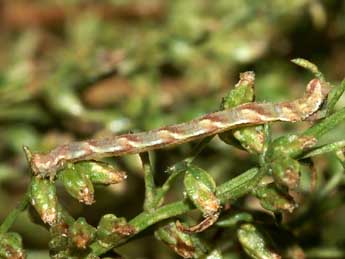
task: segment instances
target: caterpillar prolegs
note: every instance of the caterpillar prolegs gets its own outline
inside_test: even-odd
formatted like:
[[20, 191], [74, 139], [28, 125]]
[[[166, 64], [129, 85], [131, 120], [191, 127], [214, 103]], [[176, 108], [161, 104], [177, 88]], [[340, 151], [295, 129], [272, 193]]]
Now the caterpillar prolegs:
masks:
[[[307, 118], [318, 110], [325, 99], [329, 91], [328, 85], [318, 79], [313, 79], [308, 84], [305, 95], [301, 98], [289, 102], [269, 103], [248, 103], [229, 109], [207, 114], [187, 122], [163, 127], [145, 132], [126, 134], [98, 139], [94, 139], [66, 144], [59, 146], [47, 153], [34, 153], [29, 155], [30, 164], [34, 174], [43, 177], [48, 177], [53, 178], [58, 170], [62, 169], [66, 163], [112, 156], [118, 156], [143, 152], [171, 146], [191, 141], [208, 136], [218, 134], [237, 127], [263, 124], [268, 122], [281, 121], [294, 122], [303, 120]], [[31, 153], [26, 148], [27, 154]]]

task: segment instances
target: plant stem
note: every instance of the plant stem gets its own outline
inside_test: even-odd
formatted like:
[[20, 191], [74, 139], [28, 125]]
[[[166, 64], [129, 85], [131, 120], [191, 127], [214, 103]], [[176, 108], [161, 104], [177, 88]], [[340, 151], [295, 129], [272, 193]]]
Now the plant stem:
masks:
[[312, 157], [318, 155], [335, 151], [343, 147], [345, 147], [345, 140], [341, 140], [343, 141], [340, 141], [324, 145], [313, 150], [309, 152], [302, 157], [303, 159], [306, 158]]
[[222, 203], [226, 202], [227, 200], [231, 200], [231, 201], [235, 200], [249, 192], [256, 186], [264, 175], [266, 171], [263, 167], [259, 170], [258, 168], [253, 168], [228, 181], [217, 187], [216, 194]]
[[153, 203], [155, 198], [156, 189], [155, 188], [154, 178], [154, 174], [153, 169], [151, 165], [148, 152], [144, 152], [139, 154], [142, 161], [144, 174], [145, 188], [145, 193], [144, 210], [147, 211], [151, 211], [155, 208]]
[[[266, 171], [263, 169], [253, 168], [219, 186], [216, 191], [218, 197], [223, 204], [229, 200], [235, 200], [248, 193], [255, 187], [263, 176]], [[191, 210], [195, 209], [193, 205], [187, 201], [179, 201], [172, 203], [168, 204], [159, 208], [153, 212], [143, 212], [138, 215], [130, 221], [128, 223], [137, 230], [136, 235], [150, 226], [160, 221], [186, 213]], [[95, 242], [91, 245], [94, 255], [100, 255], [115, 247], [124, 243], [134, 236], [129, 236], [131, 237], [120, 238], [115, 241], [110, 247], [102, 247], [99, 243]]]
[[345, 90], [345, 79], [339, 84], [341, 85], [332, 89], [331, 96], [328, 103], [327, 108], [326, 116], [329, 116], [332, 112], [333, 114], [334, 108], [335, 106], [338, 101], [344, 92]]
[[213, 138], [215, 136], [208, 136], [203, 139], [197, 144], [193, 150], [191, 155], [185, 159], [176, 163], [172, 166], [167, 169], [167, 173], [171, 174], [176, 173], [181, 173], [187, 170], [188, 164], [192, 163], [195, 159], [202, 151], [206, 146]]
[[313, 248], [306, 251], [306, 254], [307, 258], [324, 258], [326, 259], [335, 258], [333, 259], [340, 258], [338, 259], [343, 258], [345, 257], [345, 251], [342, 249], [335, 247], [321, 247], [319, 248]]
[[344, 170], [341, 166], [341, 169], [336, 171], [328, 181], [326, 185], [320, 190], [319, 196], [323, 198], [325, 197], [341, 183], [345, 178]]
[[342, 109], [334, 113], [328, 117], [327, 117], [320, 122], [305, 131], [302, 135], [303, 136], [310, 136], [314, 137], [318, 139], [323, 135], [334, 128], [340, 123], [345, 120], [345, 108], [342, 108]]
[[[25, 210], [29, 203], [29, 192], [28, 190], [24, 195], [24, 196], [17, 206], [7, 215], [0, 227], [0, 233], [6, 233], [11, 227], [17, 218], [20, 213]], [[31, 188], [27, 189], [29, 190]]]
[[163, 201], [163, 199], [166, 194], [169, 190], [171, 186], [171, 185], [175, 180], [177, 176], [178, 176], [180, 172], [172, 172], [174, 173], [170, 174], [168, 178], [160, 188], [157, 188], [156, 193], [156, 194], [152, 203], [153, 208], [157, 208]]

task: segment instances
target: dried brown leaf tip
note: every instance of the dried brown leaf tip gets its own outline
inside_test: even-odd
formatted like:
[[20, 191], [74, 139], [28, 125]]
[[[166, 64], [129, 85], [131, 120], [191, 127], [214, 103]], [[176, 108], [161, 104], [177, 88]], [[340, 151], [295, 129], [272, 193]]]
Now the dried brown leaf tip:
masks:
[[197, 244], [197, 240], [190, 235], [180, 230], [176, 223], [171, 222], [155, 231], [155, 237], [167, 245], [179, 255], [184, 258], [198, 258], [205, 253]]
[[219, 213], [217, 213], [207, 217], [199, 223], [195, 225], [191, 226], [186, 226], [184, 225], [179, 221], [176, 222], [176, 225], [179, 230], [188, 233], [197, 233], [202, 232], [213, 225], [216, 221], [217, 222], [219, 215]]

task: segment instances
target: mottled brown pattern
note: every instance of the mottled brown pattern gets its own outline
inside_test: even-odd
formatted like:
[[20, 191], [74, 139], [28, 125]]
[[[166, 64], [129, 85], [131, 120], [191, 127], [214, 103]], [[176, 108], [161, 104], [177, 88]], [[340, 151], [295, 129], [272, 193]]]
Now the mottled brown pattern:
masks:
[[267, 117], [271, 117], [273, 115], [271, 110], [267, 109], [268, 108], [262, 105], [257, 105], [257, 103], [248, 103], [240, 106], [241, 109], [246, 109], [251, 110], [255, 112], [260, 115]]
[[66, 162], [74, 162], [88, 159], [88, 160], [102, 157], [138, 153], [170, 146], [187, 142], [200, 138], [216, 134], [242, 126], [263, 124], [267, 122], [280, 121], [288, 121], [293, 122], [303, 120], [317, 111], [329, 92], [328, 84], [313, 78], [308, 84], [306, 94], [302, 98], [289, 102], [283, 102], [274, 104], [266, 103], [250, 103], [241, 105], [234, 108], [208, 114], [200, 117], [189, 122], [168, 126], [146, 132], [128, 134], [100, 139], [72, 143], [60, 146], [45, 154], [36, 153], [32, 155], [26, 150], [34, 174], [45, 177], [55, 178], [56, 171], [64, 167]]
[[201, 119], [205, 119], [209, 120], [213, 122], [226, 122], [226, 117], [224, 116], [220, 116], [219, 113], [212, 113], [204, 115]]

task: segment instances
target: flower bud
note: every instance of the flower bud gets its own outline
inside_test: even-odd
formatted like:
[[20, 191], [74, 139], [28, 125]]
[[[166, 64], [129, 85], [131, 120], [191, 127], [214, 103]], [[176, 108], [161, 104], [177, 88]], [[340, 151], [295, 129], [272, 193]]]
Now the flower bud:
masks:
[[216, 185], [213, 179], [207, 172], [200, 168], [193, 165], [190, 165], [187, 170], [185, 174], [184, 180], [184, 184], [186, 192], [189, 198], [198, 209], [202, 211], [204, 218], [215, 214], [219, 211], [220, 207], [220, 203], [218, 199], [215, 194]]
[[281, 259], [281, 256], [272, 250], [269, 246], [267, 238], [261, 233], [257, 227], [251, 224], [244, 224], [240, 226], [237, 232], [238, 238], [246, 254], [252, 258], [261, 259]]
[[73, 246], [79, 249], [86, 249], [90, 243], [94, 240], [95, 236], [96, 230], [93, 226], [89, 225], [86, 221], [85, 218], [78, 218], [71, 226], [69, 229], [69, 238], [72, 245]]
[[178, 228], [174, 222], [172, 222], [167, 225], [156, 230], [154, 234], [156, 238], [164, 243], [177, 253], [179, 255], [184, 258], [198, 258], [203, 255], [205, 251], [204, 251], [196, 244], [195, 240], [192, 235], [185, 233]]
[[271, 186], [258, 186], [254, 191], [254, 193], [258, 199], [259, 199], [262, 206], [264, 208], [273, 212], [288, 210], [290, 213], [294, 210], [296, 206], [293, 200], [289, 195], [282, 192], [277, 189], [274, 185], [269, 185]]
[[117, 218], [115, 215], [111, 214], [105, 214], [101, 219], [98, 225], [96, 235], [98, 240], [103, 243], [107, 244], [111, 244], [112, 243], [119, 238], [123, 237], [124, 236], [129, 236], [135, 233], [136, 229], [127, 223], [126, 219], [124, 218]]
[[117, 170], [117, 169], [107, 163], [95, 161], [86, 161], [84, 162], [80, 162], [75, 164], [75, 168], [78, 172], [79, 171], [88, 176], [91, 181], [96, 184], [102, 184], [106, 185], [110, 184], [114, 184], [122, 182], [127, 176], [125, 172]]
[[290, 189], [294, 189], [298, 186], [300, 179], [300, 165], [298, 161], [289, 157], [285, 156], [287, 157], [282, 157], [279, 159], [273, 162], [271, 166], [272, 172], [273, 177], [276, 183], [279, 185], [288, 187]]
[[307, 136], [287, 135], [289, 136], [284, 136], [276, 139], [273, 142], [270, 149], [268, 151], [268, 156], [273, 160], [283, 156], [295, 157], [297, 156], [307, 149], [310, 148], [315, 145], [317, 140], [313, 137], [309, 136]]
[[30, 196], [32, 205], [36, 210], [40, 216], [43, 222], [51, 225], [55, 223], [57, 219], [57, 206], [58, 202], [57, 200], [55, 184], [47, 179], [42, 179], [38, 177], [33, 177], [32, 179]]
[[[226, 143], [232, 145], [238, 146], [239, 144], [250, 153], [258, 154], [258, 153], [262, 152], [264, 143], [264, 138], [263, 125], [257, 126], [245, 127], [223, 133], [219, 135], [222, 140]], [[254, 99], [254, 86], [255, 74], [252, 72], [245, 72], [240, 75], [240, 81], [236, 84], [235, 88], [230, 91], [227, 97], [225, 97], [223, 101], [222, 108], [225, 109], [232, 108], [242, 104], [252, 102]]]
[[218, 249], [216, 249], [214, 250], [210, 253], [204, 257], [201, 258], [205, 259], [222, 259], [224, 258], [221, 253]]
[[59, 176], [58, 174], [58, 179], [62, 182], [65, 188], [70, 195], [75, 198], [80, 202], [84, 203], [88, 205], [92, 204], [94, 201], [94, 190], [93, 185], [90, 179], [82, 172], [78, 170], [73, 166], [75, 165], [69, 165], [67, 168], [60, 172]]
[[54, 254], [54, 258], [61, 258], [67, 250], [68, 248], [68, 234], [69, 226], [73, 224], [74, 220], [64, 209], [60, 204], [58, 204], [57, 209], [57, 222], [52, 226], [51, 226], [49, 230], [51, 238], [49, 242], [49, 247], [50, 255], [53, 256]]
[[227, 96], [223, 99], [222, 108], [223, 109], [227, 109], [232, 108], [241, 104], [246, 103], [253, 101], [254, 97], [254, 84], [255, 76], [254, 72], [250, 71], [248, 71], [240, 74], [240, 78], [239, 82], [235, 85], [235, 88], [230, 91]]
[[22, 259], [26, 258], [26, 256], [25, 252], [22, 247], [22, 240], [19, 234], [12, 232], [8, 232], [6, 233], [0, 234], [0, 258], [11, 258]]
[[59, 258], [57, 255], [60, 253], [64, 253], [68, 247], [68, 237], [67, 235], [63, 235], [59, 234], [61, 235], [52, 235], [48, 245], [49, 247], [49, 251], [51, 256], [56, 256], [53, 258]]

